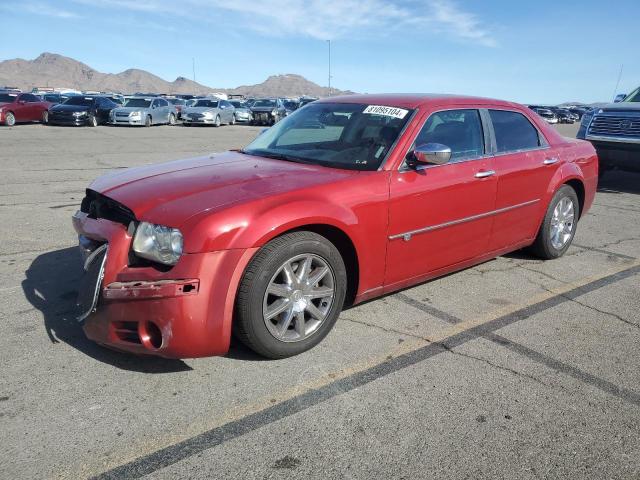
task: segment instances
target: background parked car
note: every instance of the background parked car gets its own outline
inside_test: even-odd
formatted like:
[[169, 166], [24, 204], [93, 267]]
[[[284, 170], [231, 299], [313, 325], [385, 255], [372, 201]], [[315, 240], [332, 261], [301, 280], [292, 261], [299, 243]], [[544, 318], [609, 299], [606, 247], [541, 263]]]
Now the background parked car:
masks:
[[300, 108], [307, 104], [315, 101], [319, 99], [318, 98], [312, 97], [304, 97], [304, 96], [300, 98], [298, 108]]
[[558, 123], [573, 124], [576, 120], [575, 115], [566, 109], [558, 107], [547, 107], [547, 109], [551, 111], [555, 114], [558, 119]]
[[299, 108], [299, 102], [294, 100], [288, 99], [283, 99], [283, 104], [286, 110], [286, 115], [288, 115]]
[[252, 116], [250, 108], [243, 102], [239, 100], [230, 100], [229, 102], [234, 106], [235, 110], [235, 114], [236, 122], [247, 123], [252, 122]]
[[558, 117], [550, 110], [546, 108], [536, 107], [530, 108], [544, 119], [547, 123], [552, 124], [557, 124], [558, 122]]
[[157, 124], [175, 124], [177, 116], [177, 112], [174, 106], [165, 99], [160, 97], [148, 98], [133, 97], [126, 100], [125, 104], [121, 107], [116, 108], [111, 112], [110, 121], [113, 125], [143, 125], [147, 127]]
[[118, 105], [108, 98], [101, 96], [88, 96], [82, 95], [69, 97], [64, 103], [52, 106], [49, 110], [48, 119], [50, 124], [80, 126], [86, 125], [94, 127], [100, 124], [106, 124], [109, 120], [109, 115], [112, 109], [116, 108]]
[[182, 115], [182, 111], [183, 109], [186, 105], [186, 100], [185, 100], [181, 98], [166, 98], [167, 101], [175, 107], [176, 113], [177, 118], [180, 119]]
[[235, 115], [235, 108], [229, 101], [212, 98], [206, 98], [202, 99], [197, 99], [193, 106], [183, 109], [183, 126], [190, 126], [193, 124], [204, 124], [218, 126], [224, 123], [229, 124], [235, 124], [236, 120]]
[[286, 116], [286, 110], [281, 99], [279, 98], [264, 98], [262, 99], [258, 99], [252, 104], [251, 109], [253, 117], [252, 124], [263, 125], [272, 125], [276, 123]]
[[46, 124], [48, 120], [48, 110], [51, 104], [30, 93], [18, 93], [14, 91], [0, 91], [0, 123], [8, 126], [12, 126], [20, 122], [26, 122], [39, 121]]

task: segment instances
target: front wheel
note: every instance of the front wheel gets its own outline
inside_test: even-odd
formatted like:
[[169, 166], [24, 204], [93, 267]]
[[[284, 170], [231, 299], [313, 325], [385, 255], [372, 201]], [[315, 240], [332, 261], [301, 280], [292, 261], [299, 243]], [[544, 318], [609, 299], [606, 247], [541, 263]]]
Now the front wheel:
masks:
[[299, 354], [317, 345], [329, 332], [337, 320], [345, 299], [347, 284], [347, 277], [344, 262], [337, 248], [325, 238], [313, 232], [300, 231], [284, 235], [269, 242], [258, 252], [245, 271], [237, 294], [234, 323], [234, 333], [243, 343], [256, 352], [268, 358], [283, 358]]
[[152, 123], [151, 116], [147, 115], [145, 119], [145, 123], [144, 126], [146, 127], [150, 127]]
[[214, 126], [216, 127], [220, 127], [221, 123], [221, 121], [220, 116], [216, 116]]
[[89, 126], [93, 127], [97, 127], [98, 123], [98, 120], [96, 116], [94, 115], [90, 115], [88, 121]]
[[43, 124], [47, 124], [48, 122], [48, 111], [44, 110], [46, 111], [43, 111], [41, 121]]
[[235, 125], [236, 123], [236, 119], [235, 114], [234, 114], [231, 119], [230, 121], [230, 125]]
[[172, 113], [170, 113], [168, 121], [169, 125], [175, 125], [176, 121], [175, 115]]
[[538, 256], [544, 259], [553, 259], [561, 257], [568, 250], [575, 235], [578, 220], [580, 213], [580, 207], [578, 198], [574, 189], [568, 185], [563, 185], [554, 195], [547, 209], [544, 219], [532, 248], [533, 252]]

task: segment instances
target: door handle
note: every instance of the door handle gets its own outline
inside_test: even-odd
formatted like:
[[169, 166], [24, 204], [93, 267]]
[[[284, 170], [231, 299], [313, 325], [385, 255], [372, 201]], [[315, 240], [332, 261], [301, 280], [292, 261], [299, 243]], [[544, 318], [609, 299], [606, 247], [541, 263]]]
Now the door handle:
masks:
[[550, 165], [554, 164], [558, 162], [558, 158], [554, 158], [556, 157], [552, 158], [548, 158], [543, 161], [543, 164], [546, 165]]
[[480, 171], [475, 174], [475, 178], [484, 178], [489, 177], [495, 175], [495, 171], [491, 170], [486, 170], [484, 171]]

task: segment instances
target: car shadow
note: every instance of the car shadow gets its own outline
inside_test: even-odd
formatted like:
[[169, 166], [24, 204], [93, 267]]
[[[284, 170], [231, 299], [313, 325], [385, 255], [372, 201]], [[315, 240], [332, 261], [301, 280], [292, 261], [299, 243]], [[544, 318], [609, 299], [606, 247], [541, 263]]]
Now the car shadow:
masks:
[[622, 171], [618, 170], [614, 170], [606, 173], [603, 178], [599, 181], [598, 188], [598, 193], [611, 193], [615, 194], [624, 193], [640, 194], [640, 173]]
[[77, 247], [71, 247], [41, 254], [33, 261], [25, 272], [25, 280], [21, 283], [26, 298], [34, 307], [42, 312], [44, 319], [44, 327], [52, 344], [63, 342], [92, 358], [124, 370], [148, 373], [168, 373], [192, 370], [183, 360], [164, 359], [160, 357], [149, 357], [118, 352], [101, 346], [86, 338], [80, 324], [76, 319], [78, 312], [76, 305], [77, 289], [83, 273], [80, 255]]

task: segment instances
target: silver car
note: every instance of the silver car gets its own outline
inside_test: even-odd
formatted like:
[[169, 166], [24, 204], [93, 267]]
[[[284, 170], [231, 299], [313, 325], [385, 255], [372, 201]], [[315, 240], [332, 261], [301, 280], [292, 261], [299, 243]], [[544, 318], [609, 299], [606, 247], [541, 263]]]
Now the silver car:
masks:
[[147, 127], [157, 124], [166, 124], [173, 125], [176, 123], [177, 113], [175, 107], [163, 98], [153, 98], [133, 97], [127, 99], [123, 106], [112, 110], [110, 116], [110, 123], [114, 125], [143, 125]]
[[235, 116], [236, 122], [243, 123], [250, 123], [253, 119], [251, 111], [248, 105], [242, 101], [236, 100], [231, 100], [230, 103], [234, 106], [235, 110]]
[[225, 100], [221, 100], [216, 98], [207, 98], [203, 99], [199, 99], [191, 106], [183, 109], [182, 116], [183, 125], [188, 126], [195, 124], [200, 124], [213, 125], [217, 127], [223, 124], [228, 124], [232, 125], [236, 123], [235, 109], [231, 103]]

